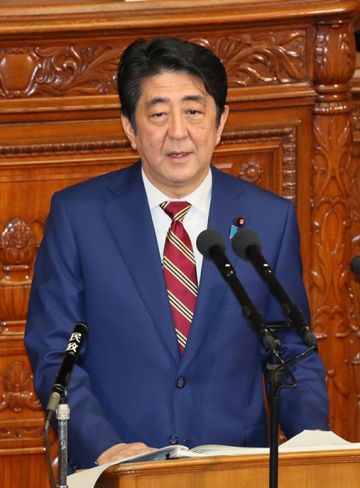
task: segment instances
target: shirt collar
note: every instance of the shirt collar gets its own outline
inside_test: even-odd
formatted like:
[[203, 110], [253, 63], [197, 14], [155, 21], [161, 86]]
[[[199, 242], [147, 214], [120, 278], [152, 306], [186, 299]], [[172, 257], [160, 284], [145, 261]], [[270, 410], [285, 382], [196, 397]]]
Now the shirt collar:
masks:
[[198, 188], [197, 188], [190, 194], [181, 198], [171, 198], [162, 192], [152, 184], [142, 169], [142, 177], [150, 209], [151, 210], [165, 201], [181, 201], [183, 200], [188, 202], [195, 208], [203, 212], [208, 210], [212, 186], [212, 173], [210, 168], [205, 178]]

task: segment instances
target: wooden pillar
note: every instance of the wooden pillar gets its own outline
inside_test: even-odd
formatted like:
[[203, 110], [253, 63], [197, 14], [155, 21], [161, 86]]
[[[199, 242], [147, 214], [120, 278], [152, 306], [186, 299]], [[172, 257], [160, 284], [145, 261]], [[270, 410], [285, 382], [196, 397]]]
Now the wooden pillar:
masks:
[[328, 387], [331, 400], [331, 426], [338, 434], [349, 438], [353, 436], [351, 422], [346, 414], [349, 410], [349, 402], [354, 401], [353, 389], [353, 374], [351, 362], [352, 347], [355, 333], [352, 324], [352, 297], [350, 291], [351, 227], [351, 114], [352, 106], [351, 102], [350, 81], [355, 69], [355, 56], [354, 27], [352, 21], [347, 19], [339, 21], [320, 22], [315, 25], [314, 85], [317, 95], [313, 123], [314, 135], [312, 189], [312, 240], [310, 297], [313, 315], [313, 326], [320, 339], [320, 351], [328, 372]]

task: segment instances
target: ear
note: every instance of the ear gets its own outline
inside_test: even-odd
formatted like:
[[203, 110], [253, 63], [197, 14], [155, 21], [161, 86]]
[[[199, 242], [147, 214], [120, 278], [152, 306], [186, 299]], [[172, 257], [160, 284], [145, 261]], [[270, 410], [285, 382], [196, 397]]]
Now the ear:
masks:
[[225, 105], [224, 107], [224, 111], [222, 112], [217, 130], [217, 134], [216, 145], [220, 142], [221, 136], [228, 117], [229, 111], [229, 106]]
[[121, 114], [121, 120], [124, 131], [131, 144], [131, 146], [134, 150], [138, 149], [136, 147], [136, 139], [134, 130], [128, 117], [124, 116], [126, 115]]

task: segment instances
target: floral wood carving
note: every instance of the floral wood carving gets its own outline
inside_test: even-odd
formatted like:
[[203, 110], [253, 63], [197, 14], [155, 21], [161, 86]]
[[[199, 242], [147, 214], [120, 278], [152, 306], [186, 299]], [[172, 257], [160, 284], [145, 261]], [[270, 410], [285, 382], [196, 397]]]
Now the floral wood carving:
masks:
[[115, 91], [117, 65], [121, 50], [107, 45], [93, 46], [79, 45], [77, 46], [63, 46], [8, 48], [0, 50], [0, 97], [7, 98], [22, 98], [51, 96], [63, 96], [107, 94]]
[[331, 24], [324, 23], [317, 26], [317, 33], [315, 43], [315, 62], [314, 79], [316, 91], [318, 92], [318, 98], [315, 110], [316, 113], [325, 115], [347, 113], [351, 111], [351, 106], [349, 82], [355, 71], [355, 43], [353, 31], [353, 26], [351, 22], [335, 22]]
[[[100, 45], [38, 46], [33, 47], [5, 48], [0, 50], [0, 97], [10, 99], [35, 97], [92, 95], [116, 93], [116, 77], [117, 67], [122, 48], [107, 44]], [[306, 32], [302, 30], [276, 31], [268, 33], [248, 33], [218, 38], [212, 41], [205, 39], [192, 39], [195, 41], [212, 49], [223, 61], [227, 69], [230, 87], [297, 82], [306, 80]]]
[[43, 436], [44, 430], [43, 426], [20, 426], [8, 425], [8, 426], [0, 428], [0, 440], [3, 441], [19, 440], [36, 441], [43, 441]]
[[[297, 131], [296, 126], [292, 127], [287, 127], [272, 129], [256, 129], [249, 131], [225, 132], [222, 137], [222, 143], [227, 145], [236, 144], [240, 145], [246, 143], [246, 145], [253, 144], [255, 150], [263, 142], [273, 141], [275, 146], [281, 148], [282, 159], [281, 163], [281, 167], [276, 169], [282, 173], [282, 184], [281, 195], [291, 201], [295, 201], [296, 195], [296, 143]], [[236, 174], [232, 172], [235, 175], [262, 186], [262, 177], [265, 171], [263, 165], [252, 157], [249, 157], [249, 159], [242, 163]], [[231, 160], [231, 154], [226, 158]]]
[[[359, 103], [358, 101], [353, 111], [352, 127], [354, 144], [353, 142], [354, 152], [352, 155], [351, 193], [351, 200], [352, 248], [352, 256], [360, 255], [360, 167], [359, 148], [360, 116]], [[353, 439], [356, 440], [360, 439], [360, 277], [351, 274], [351, 294], [353, 306], [352, 317], [352, 326], [355, 332], [355, 338], [353, 346], [353, 357], [351, 362], [353, 369], [356, 399], [355, 400], [356, 406], [353, 430], [354, 434]]]
[[9, 222], [0, 237], [0, 260], [6, 268], [7, 267], [17, 265], [31, 265], [35, 257], [36, 247], [34, 238], [31, 229], [23, 220], [16, 218]]
[[[322, 350], [322, 356], [328, 369], [328, 386], [333, 400], [331, 406], [331, 421], [337, 418], [338, 425], [331, 425], [341, 435], [348, 430], [348, 418], [341, 413], [346, 411], [344, 404], [348, 401], [349, 395], [351, 369], [348, 364], [349, 350], [353, 337], [353, 331], [351, 325], [351, 315], [350, 280], [348, 267], [351, 239], [350, 205], [350, 119], [345, 115], [317, 116], [314, 121], [314, 131], [316, 147], [313, 165], [313, 193], [312, 232], [313, 252], [311, 268], [311, 276], [310, 299], [312, 304], [314, 329], [320, 337], [329, 339]], [[337, 347], [337, 354], [331, 354], [331, 347]]]
[[313, 284], [313, 292], [317, 297], [315, 301], [319, 304], [313, 318], [313, 322], [319, 333], [323, 328], [322, 324], [328, 324], [333, 323], [338, 336], [348, 335], [350, 331], [348, 327], [349, 317], [344, 312], [343, 293], [337, 293], [336, 288], [348, 287], [349, 271], [343, 266], [346, 261], [346, 236], [350, 230], [349, 207], [350, 183], [349, 179], [350, 165], [349, 151], [350, 131], [350, 125], [347, 118], [334, 116], [316, 120], [314, 126], [317, 145], [314, 163], [313, 213], [314, 259], [312, 272]]
[[32, 266], [35, 257], [36, 249], [35, 238], [29, 226], [22, 219], [13, 219], [5, 228], [0, 237], [0, 334], [9, 335], [13, 334], [17, 335], [21, 335], [27, 311], [31, 278]]
[[259, 184], [262, 178], [264, 171], [263, 165], [258, 160], [254, 159], [249, 159], [242, 164], [239, 173], [240, 177], [252, 183]]
[[[262, 141], [278, 141], [282, 149], [283, 158], [282, 171], [283, 169], [282, 180], [283, 182], [282, 195], [291, 200], [295, 200], [296, 174], [296, 127], [284, 127], [286, 128], [266, 129], [237, 132], [227, 132], [223, 134], [222, 142], [226, 144], [231, 144], [247, 142], [251, 142], [255, 144]], [[0, 147], [0, 155], [7, 157], [22, 157], [52, 154], [77, 153], [112, 152], [120, 150], [130, 150], [130, 145], [128, 141], [119, 139], [120, 140], [55, 144], [42, 144], [18, 146], [4, 146]], [[254, 159], [248, 159], [235, 174], [247, 180], [261, 185], [261, 181], [263, 173], [263, 165]]]
[[306, 32], [302, 30], [277, 31], [256, 33], [247, 33], [219, 38], [213, 41], [204, 39], [191, 39], [194, 41], [209, 48], [215, 52], [225, 65], [227, 70], [229, 86], [251, 86], [269, 84], [299, 82], [306, 79]]
[[32, 390], [33, 379], [29, 368], [21, 361], [14, 361], [0, 376], [0, 412], [6, 410], [10, 410], [16, 413], [21, 413], [25, 408], [34, 411], [41, 410], [41, 406], [39, 401], [36, 397]]
[[340, 91], [345, 88], [347, 92], [347, 86], [342, 88], [341, 84], [347, 84], [354, 72], [355, 66], [355, 49], [354, 28], [352, 22], [335, 22], [330, 24], [322, 23], [317, 25], [317, 33], [315, 43], [315, 83], [324, 85], [324, 94], [333, 85], [338, 85], [333, 89]]
[[[353, 345], [356, 340], [355, 331], [353, 296], [350, 283], [349, 263], [351, 254], [351, 181], [352, 177], [351, 154], [351, 123], [350, 80], [355, 70], [355, 51], [352, 21], [318, 23], [315, 44], [315, 89], [318, 94], [315, 107], [314, 128], [315, 143], [313, 161], [312, 241], [313, 245], [311, 271], [310, 299], [312, 306], [314, 327], [318, 335], [326, 340], [326, 344], [320, 344], [323, 359], [328, 370], [328, 387], [331, 399], [331, 426], [340, 434], [345, 435], [353, 425], [348, 425], [348, 418], [344, 414], [346, 405], [352, 398], [353, 367], [349, 364], [353, 354]], [[336, 348], [336, 354], [332, 354], [332, 348]]]

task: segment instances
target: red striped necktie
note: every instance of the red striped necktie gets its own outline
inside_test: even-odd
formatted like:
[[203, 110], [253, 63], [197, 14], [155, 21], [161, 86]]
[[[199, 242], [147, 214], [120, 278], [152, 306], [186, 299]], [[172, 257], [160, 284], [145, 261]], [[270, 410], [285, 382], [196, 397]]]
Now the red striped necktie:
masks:
[[188, 234], [183, 225], [183, 221], [187, 213], [191, 206], [188, 202], [180, 201], [175, 201], [171, 202], [163, 202], [160, 206], [172, 220], [172, 222], [168, 231], [165, 243], [163, 258], [163, 267], [167, 288], [168, 296], [173, 317], [178, 342], [181, 354], [184, 352], [191, 325], [196, 304], [197, 293], [198, 289], [195, 260], [192, 245]]

